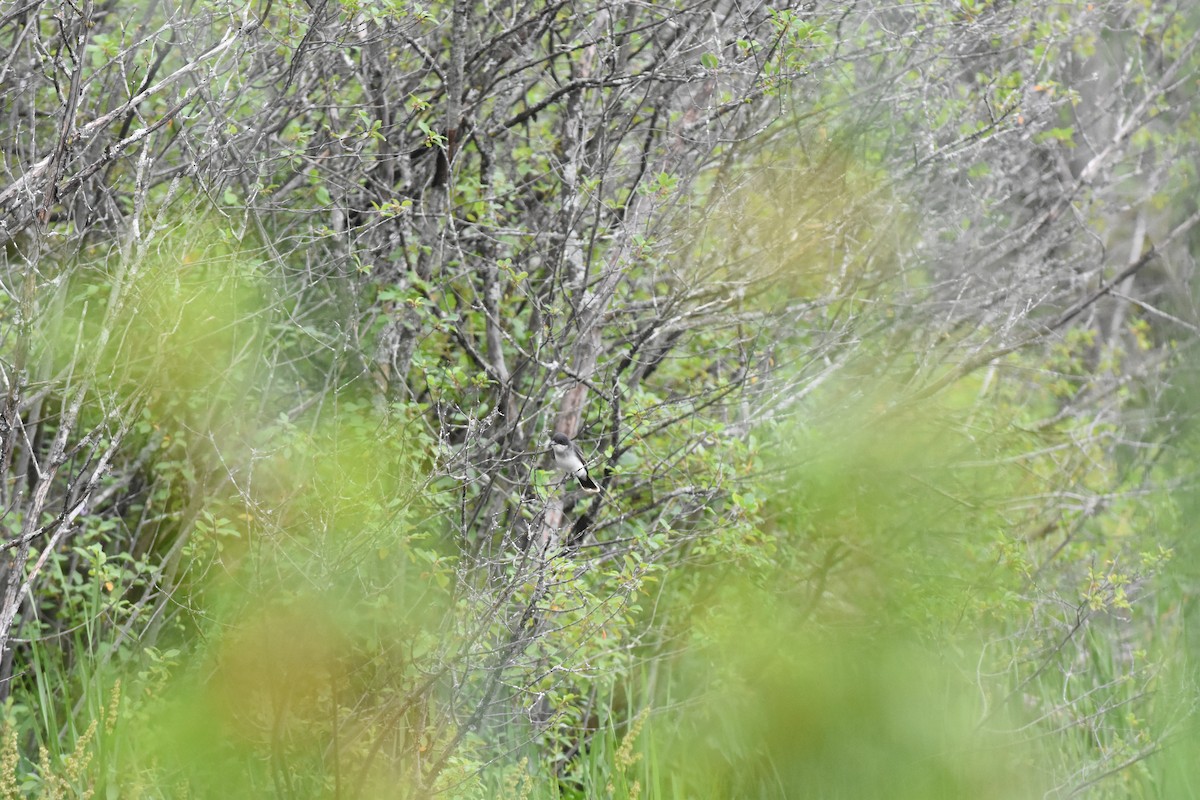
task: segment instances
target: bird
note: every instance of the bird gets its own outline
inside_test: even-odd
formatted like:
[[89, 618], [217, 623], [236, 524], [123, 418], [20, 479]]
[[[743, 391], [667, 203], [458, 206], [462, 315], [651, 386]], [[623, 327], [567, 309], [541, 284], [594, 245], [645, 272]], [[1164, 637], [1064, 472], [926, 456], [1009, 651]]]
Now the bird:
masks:
[[564, 472], [575, 477], [584, 491], [590, 493], [600, 493], [600, 487], [590, 476], [585, 464], [583, 454], [578, 445], [565, 435], [561, 433], [554, 433], [551, 438], [551, 446], [553, 450], [556, 466]]

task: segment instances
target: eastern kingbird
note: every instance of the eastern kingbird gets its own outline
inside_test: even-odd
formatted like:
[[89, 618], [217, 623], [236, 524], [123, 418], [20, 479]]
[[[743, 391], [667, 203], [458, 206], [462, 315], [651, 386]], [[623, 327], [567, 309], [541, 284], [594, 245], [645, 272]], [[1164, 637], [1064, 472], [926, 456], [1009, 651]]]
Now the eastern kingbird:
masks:
[[584, 460], [582, 451], [573, 441], [563, 434], [556, 433], [551, 436], [551, 446], [553, 450], [556, 466], [564, 472], [575, 477], [585, 492], [594, 493], [600, 492], [600, 486], [589, 476]]

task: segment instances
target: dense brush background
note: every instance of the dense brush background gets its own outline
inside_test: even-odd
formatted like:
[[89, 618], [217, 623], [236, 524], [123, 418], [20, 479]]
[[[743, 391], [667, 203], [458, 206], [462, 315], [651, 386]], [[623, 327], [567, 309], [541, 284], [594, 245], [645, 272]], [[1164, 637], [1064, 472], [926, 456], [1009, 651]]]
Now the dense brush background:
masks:
[[[1026, 798], [1176, 798], [1200, 796], [1197, 651], [1196, 390], [1200, 15], [1185, 0], [808, 2], [570, 2], [465, 0], [5, 0], [0, 3], [0, 716], [0, 798]], [[585, 496], [552, 470], [546, 443], [555, 430], [579, 440], [603, 493]]]

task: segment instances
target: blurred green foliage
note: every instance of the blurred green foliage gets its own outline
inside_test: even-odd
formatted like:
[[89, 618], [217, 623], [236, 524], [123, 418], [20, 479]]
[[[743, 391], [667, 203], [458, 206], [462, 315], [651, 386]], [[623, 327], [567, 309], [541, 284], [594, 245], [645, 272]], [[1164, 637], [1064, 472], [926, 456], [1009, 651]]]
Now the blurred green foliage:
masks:
[[[1003, 3], [905, 6], [915, 21], [904, 40], [842, 60], [853, 35], [836, 20], [783, 9], [766, 16], [767, 37], [696, 55], [706, 72], [764, 54], [753, 91], [789, 103], [796, 74], [821, 64], [826, 82], [778, 127], [806, 123], [728, 176], [705, 171], [692, 183], [657, 168], [632, 188], [584, 174], [569, 188], [557, 172], [562, 145], [554, 127], [531, 118], [510, 162], [488, 156], [488, 179], [463, 172], [450, 190], [455, 224], [486, 226], [495, 281], [501, 352], [532, 354], [518, 388], [544, 400], [575, 311], [558, 275], [526, 251], [544, 242], [522, 227], [522, 203], [559, 203], [571, 188], [619, 218], [639, 199], [680, 226], [632, 234], [600, 365], [612, 376], [610, 408], [589, 408], [586, 424], [615, 430], [595, 457], [620, 493], [579, 548], [533, 548], [553, 484], [544, 471], [485, 467], [504, 435], [487, 428], [500, 379], [481, 342], [494, 322], [460, 253], [449, 253], [433, 278], [385, 262], [421, 264], [435, 245], [403, 225], [429, 211], [408, 197], [373, 204], [381, 219], [405, 232], [375, 264], [351, 254], [348, 288], [292, 288], [258, 259], [271, 248], [221, 216], [158, 214], [154, 234], [107, 251], [90, 241], [42, 299], [33, 357], [47, 421], [79, 386], [87, 396], [79, 452], [103, 445], [106, 419], [128, 421], [120, 464], [100, 488], [122, 501], [84, 511], [67, 545], [48, 549], [17, 643], [22, 663], [3, 711], [0, 798], [24, 797], [783, 797], [866, 798], [1183, 797], [1196, 795], [1196, 652], [1195, 444], [1181, 428], [1196, 412], [1188, 358], [1142, 317], [1126, 319], [1131, 345], [1097, 327], [1068, 327], [1041, 348], [1012, 348], [960, 374], [959, 367], [998, 341], [999, 317], [946, 327], [911, 310], [945, 279], [932, 259], [901, 263], [923, 236], [952, 244], [987, 222], [1003, 230], [1020, 211], [998, 202], [988, 217], [917, 232], [920, 203], [902, 196], [882, 154], [926, 126], [946, 150], [1018, 130], [1043, 97], [1078, 95], [1059, 78], [1071, 51], [1090, 58], [1098, 37], [1073, 23], [1091, 4], [1056, 4], [1013, 22], [1003, 49], [1033, 53], [1037, 68], [967, 71], [947, 96], [877, 114], [839, 115], [891, 51], [922, 47], [943, 71], [959, 42]], [[260, 185], [224, 189], [222, 205], [261, 200], [295, 176], [310, 192], [290, 210], [325, 213], [356, 180], [322, 172], [309, 140], [388, 148], [395, 133], [362, 109], [280, 129], [286, 151]], [[417, 334], [399, 400], [372, 391], [368, 347], [395, 314]], [[1138, 38], [1179, 56], [1185, 19], [1162, 19], [1141, 2], [1129, 5]], [[341, 17], [431, 23], [450, 12], [390, 2], [341, 2]], [[419, 152], [444, 146], [437, 105], [414, 95], [407, 105]], [[1141, 154], [1194, 142], [1193, 120], [1170, 130], [1146, 125], [1132, 139]], [[1057, 156], [1083, 148], [1072, 119], [1022, 139]], [[379, 305], [350, 336], [315, 310], [362, 302]], [[284, 53], [309, 39], [284, 2], [271, 9]], [[230, 132], [262, 111], [259, 95], [246, 91], [226, 123]], [[362, 105], [366, 87], [348, 80], [330, 107]], [[467, 520], [473, 500], [498, 493], [492, 519]], [[901, 70], [896, 97], [937, 87]], [[126, 40], [95, 38], [90, 58], [108, 59]], [[390, 59], [425, 71], [424, 54], [400, 47]], [[978, 161], [964, 174], [979, 182], [1006, 167]], [[520, 99], [527, 109], [551, 90], [535, 80]], [[305, 241], [342, 241], [321, 221]], [[911, 389], [944, 378], [947, 386], [929, 398]], [[505, 458], [534, 464], [537, 443]], [[530, 401], [522, 421], [551, 415]], [[696, 309], [729, 309], [718, 325]], [[1171, 177], [1185, 195], [1190, 164]], [[301, 251], [284, 268], [310, 268]]]

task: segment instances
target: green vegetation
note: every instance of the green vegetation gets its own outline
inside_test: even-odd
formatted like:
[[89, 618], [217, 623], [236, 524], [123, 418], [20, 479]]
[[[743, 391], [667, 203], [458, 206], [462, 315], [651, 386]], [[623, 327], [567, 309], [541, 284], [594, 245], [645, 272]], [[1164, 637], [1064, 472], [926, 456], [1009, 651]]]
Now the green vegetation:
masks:
[[[1045, 3], [961, 2], [606, 5], [202, 0], [198, 5], [30, 1], [0, 16], [0, 521], [0, 798], [1031, 798], [1197, 797], [1196, 548], [1196, 288], [1199, 17], [1178, 0]], [[604, 491], [586, 496], [554, 470], [546, 445], [552, 431], [574, 437]]]

